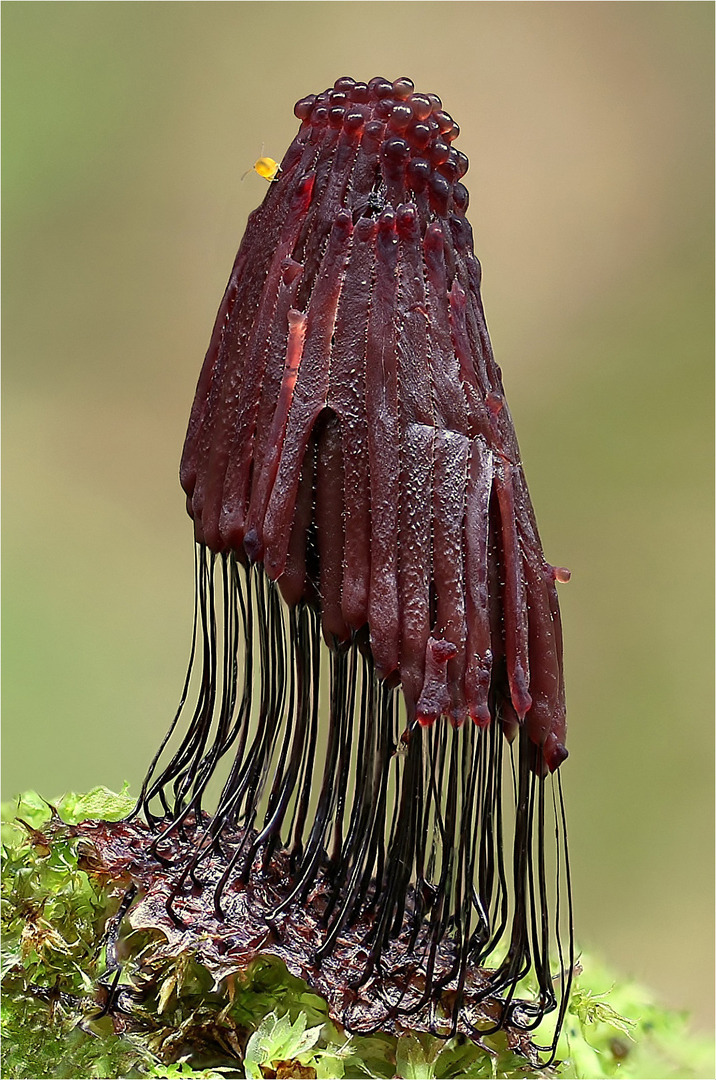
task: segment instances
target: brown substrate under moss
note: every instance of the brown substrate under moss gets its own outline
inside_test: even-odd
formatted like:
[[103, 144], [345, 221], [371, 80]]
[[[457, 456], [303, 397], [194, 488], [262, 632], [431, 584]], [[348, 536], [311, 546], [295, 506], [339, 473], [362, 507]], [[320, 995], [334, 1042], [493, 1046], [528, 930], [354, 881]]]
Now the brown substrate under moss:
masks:
[[[396, 1035], [417, 1031], [448, 1036], [456, 985], [447, 980], [439, 1000], [426, 1001], [417, 960], [424, 946], [420, 936], [414, 943], [403, 933], [383, 955], [383, 969], [365, 978], [367, 952], [364, 942], [370, 929], [369, 916], [343, 930], [330, 953], [317, 964], [314, 957], [323, 940], [322, 927], [329, 884], [324, 871], [317, 874], [316, 883], [305, 900], [292, 902], [285, 911], [274, 913], [290, 889], [289, 854], [278, 847], [265, 867], [259, 857], [245, 883], [233, 876], [221, 894], [222, 919], [216, 915], [214, 893], [243, 834], [238, 830], [201, 861], [200, 884], [188, 877], [183, 890], [173, 897], [177, 871], [207, 824], [205, 819], [201, 828], [185, 823], [183, 839], [173, 833], [160, 844], [160, 859], [149, 850], [156, 837], [143, 822], [85, 822], [70, 828], [83, 843], [80, 866], [101, 877], [126, 884], [127, 920], [134, 930], [158, 929], [167, 941], [158, 951], [172, 957], [189, 950], [218, 982], [244, 971], [261, 954], [283, 959], [287, 969], [327, 1000], [331, 1018], [355, 1033], [385, 1032]], [[477, 968], [470, 971], [465, 983], [457, 1030], [479, 1044], [481, 1036], [494, 1031], [505, 1006], [495, 997], [484, 994], [491, 971]], [[526, 1031], [508, 1023], [502, 1027], [508, 1048], [536, 1067], [540, 1064], [539, 1052]], [[436, 968], [448, 973], [453, 961], [450, 944], [444, 943], [437, 956]], [[120, 963], [115, 953], [119, 926], [109, 933], [108, 958], [111, 967]], [[114, 1006], [111, 994], [106, 1008], [111, 1012]]]

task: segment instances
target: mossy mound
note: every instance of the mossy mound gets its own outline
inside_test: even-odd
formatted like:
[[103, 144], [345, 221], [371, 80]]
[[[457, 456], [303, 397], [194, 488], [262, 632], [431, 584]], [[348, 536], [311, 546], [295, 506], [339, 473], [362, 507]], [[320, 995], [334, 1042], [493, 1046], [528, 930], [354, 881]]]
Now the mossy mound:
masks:
[[685, 1017], [660, 1009], [642, 987], [611, 978], [597, 963], [582, 958], [560, 1044], [558, 1067], [540, 1071], [509, 1049], [501, 1035], [486, 1038], [480, 1046], [460, 1036], [447, 1041], [423, 1035], [350, 1037], [330, 1017], [327, 1003], [273, 957], [260, 957], [240, 973], [218, 979], [187, 949], [167, 956], [166, 940], [157, 929], [131, 926], [126, 918], [128, 883], [109, 876], [86, 840], [73, 826], [87, 819], [118, 821], [134, 806], [132, 797], [98, 788], [84, 795], [67, 795], [54, 807], [30, 792], [3, 814], [2, 1075], [7, 1078], [102, 1077], [229, 1078], [233, 1077], [400, 1078], [556, 1077], [695, 1078], [713, 1075], [713, 1050], [709, 1041], [691, 1034]]

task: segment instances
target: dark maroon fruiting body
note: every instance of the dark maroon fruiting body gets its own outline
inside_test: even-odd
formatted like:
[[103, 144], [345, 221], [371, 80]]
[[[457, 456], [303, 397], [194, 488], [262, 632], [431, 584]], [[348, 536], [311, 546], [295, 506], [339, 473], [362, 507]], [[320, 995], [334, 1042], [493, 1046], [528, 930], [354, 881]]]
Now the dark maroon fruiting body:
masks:
[[[395, 996], [396, 968], [425, 987], [418, 1005], [444, 1011], [450, 990], [449, 1029], [484, 1031], [467, 1018], [464, 989], [468, 971], [484, 971], [485, 996], [499, 1003], [500, 1024], [530, 1030], [555, 1003], [548, 942], [560, 927], [549, 913], [544, 864], [545, 783], [566, 756], [561, 631], [555, 583], [569, 573], [545, 563], [513, 427], [485, 324], [463, 183], [468, 159], [451, 144], [460, 131], [435, 95], [416, 94], [410, 79], [358, 81], [342, 77], [331, 90], [304, 98], [294, 108], [301, 125], [262, 204], [249, 219], [201, 372], [182, 458], [181, 478], [197, 541], [198, 598], [195, 643], [204, 660], [190, 729], [159, 773], [156, 760], [145, 784], [142, 806], [159, 797], [166, 817], [154, 850], [199, 813], [204, 792], [229, 749], [234, 753], [215, 812], [171, 893], [179, 909], [183, 884], [224, 841], [226, 868], [215, 885], [217, 912], [224, 889], [261, 871], [279, 851], [287, 852], [289, 872], [274, 911], [288, 911], [321, 888], [323, 931], [318, 963], [347, 935], [365, 949], [365, 979], [385, 969], [385, 1018], [409, 1012]], [[503, 861], [503, 733], [518, 744], [511, 872]], [[536, 1003], [513, 1000], [514, 988], [532, 964], [540, 987]], [[329, 716], [319, 713], [321, 655], [330, 659]]]
[[[319, 596], [325, 639], [345, 642], [367, 624], [373, 658], [380, 677], [396, 676], [402, 684], [409, 719], [436, 720], [435, 672], [427, 639], [452, 643], [453, 653], [441, 670], [443, 712], [455, 724], [484, 721], [508, 703], [552, 770], [566, 757], [560, 630], [553, 570], [543, 557], [500, 375], [490, 347], [479, 293], [480, 267], [473, 253], [462, 178], [468, 160], [449, 145], [458, 128], [436, 99], [413, 93], [409, 79], [358, 84], [342, 78], [331, 91], [301, 99], [294, 110], [303, 123], [262, 206], [252, 214], [218, 318], [195, 400], [180, 473], [198, 539], [212, 551], [260, 562], [291, 604]], [[320, 555], [320, 581], [311, 581], [305, 565], [306, 516], [296, 515], [302, 473], [316, 454], [312, 522]], [[486, 564], [492, 559], [503, 582], [490, 623]]]

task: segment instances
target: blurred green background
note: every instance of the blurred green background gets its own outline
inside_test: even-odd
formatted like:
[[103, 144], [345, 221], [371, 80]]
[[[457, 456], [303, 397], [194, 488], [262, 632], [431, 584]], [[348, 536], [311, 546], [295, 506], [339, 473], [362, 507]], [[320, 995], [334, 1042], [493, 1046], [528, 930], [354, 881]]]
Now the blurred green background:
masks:
[[565, 767], [579, 941], [709, 1025], [713, 1014], [712, 454], [712, 3], [35, 3], [3, 4], [4, 384], [4, 797], [33, 786], [47, 795], [130, 780], [135, 790], [177, 702], [188, 654], [192, 603], [192, 537], [176, 473], [198, 370], [247, 214], [264, 197], [265, 181], [243, 173], [263, 151], [280, 159], [296, 129], [292, 103], [342, 76], [411, 75], [418, 89], [438, 92], [463, 129], [458, 145], [470, 156], [471, 219], [483, 268], [485, 304], [549, 560], [572, 567], [573, 581], [563, 589], [571, 757]]

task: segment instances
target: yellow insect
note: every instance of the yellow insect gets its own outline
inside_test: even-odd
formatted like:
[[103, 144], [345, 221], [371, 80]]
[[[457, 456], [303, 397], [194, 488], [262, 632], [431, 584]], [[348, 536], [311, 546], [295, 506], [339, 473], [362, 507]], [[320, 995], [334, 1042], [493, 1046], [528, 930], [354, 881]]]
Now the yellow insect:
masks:
[[269, 182], [276, 180], [280, 168], [280, 164], [272, 158], [267, 156], [260, 156], [252, 167], [243, 174], [242, 181], [249, 172], [254, 171]]

